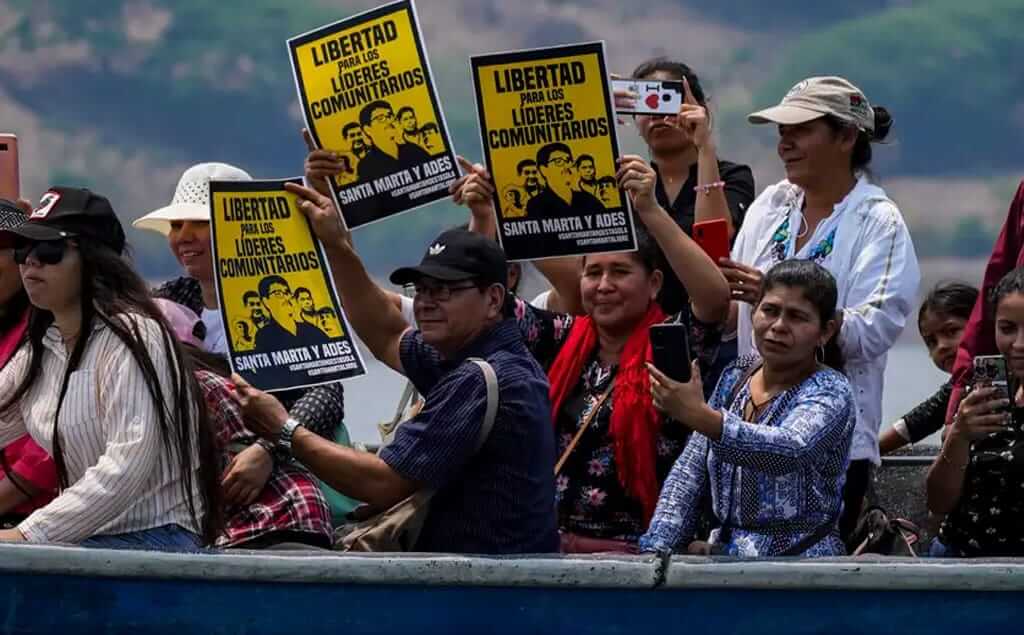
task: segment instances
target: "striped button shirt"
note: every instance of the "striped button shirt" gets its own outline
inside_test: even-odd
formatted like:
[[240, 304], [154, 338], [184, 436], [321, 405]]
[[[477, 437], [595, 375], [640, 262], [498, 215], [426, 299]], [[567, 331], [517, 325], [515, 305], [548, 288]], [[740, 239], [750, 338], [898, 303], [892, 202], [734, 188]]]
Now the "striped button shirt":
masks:
[[[148, 390], [141, 368], [123, 342], [104, 324], [95, 325], [78, 369], [70, 377], [60, 416], [59, 429], [70, 486], [46, 506], [33, 513], [17, 527], [29, 542], [78, 543], [92, 536], [126, 533], [174, 523], [197, 533], [182, 492], [175, 453], [163, 442], [158, 424], [157, 407]], [[38, 444], [52, 454], [53, 424], [59, 393], [69, 355], [55, 326], [44, 336], [41, 373], [23, 398], [0, 416], [0, 446], [6, 446], [27, 432]], [[148, 318], [120, 316], [126, 323], [134, 321], [156, 369], [168, 408], [172, 412], [172, 358], [164, 344], [158, 323]], [[28, 369], [29, 350], [26, 345], [0, 373], [0, 400], [13, 393]], [[197, 513], [202, 513], [197, 474], [192, 475]]]

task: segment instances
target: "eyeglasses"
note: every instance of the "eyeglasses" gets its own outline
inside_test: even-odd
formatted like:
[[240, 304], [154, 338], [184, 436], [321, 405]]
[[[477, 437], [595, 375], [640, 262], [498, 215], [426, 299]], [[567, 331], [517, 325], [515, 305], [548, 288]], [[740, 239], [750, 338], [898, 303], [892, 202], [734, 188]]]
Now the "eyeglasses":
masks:
[[375, 123], [392, 123], [395, 119], [393, 113], [383, 113], [371, 117], [371, 121]]
[[291, 294], [288, 290], [280, 289], [273, 289], [268, 292], [267, 296], [270, 297], [277, 298], [275, 299], [287, 298], [291, 299]]
[[548, 164], [561, 168], [573, 165], [572, 158], [558, 157], [548, 159]]
[[460, 286], [438, 285], [440, 286], [429, 286], [418, 284], [413, 287], [417, 296], [425, 296], [436, 302], [444, 302], [449, 301], [454, 293], [457, 292], [478, 288], [476, 284], [471, 284]]
[[14, 259], [17, 264], [24, 265], [30, 256], [34, 256], [36, 260], [45, 265], [55, 265], [61, 262], [66, 250], [66, 239], [43, 241], [17, 241], [14, 246]]

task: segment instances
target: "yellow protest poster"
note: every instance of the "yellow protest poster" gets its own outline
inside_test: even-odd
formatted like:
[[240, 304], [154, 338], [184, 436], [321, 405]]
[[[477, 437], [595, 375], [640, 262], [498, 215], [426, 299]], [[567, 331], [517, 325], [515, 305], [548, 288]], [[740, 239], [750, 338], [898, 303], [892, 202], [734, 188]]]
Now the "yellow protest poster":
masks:
[[636, 249], [635, 229], [627, 195], [619, 190], [615, 177], [619, 153], [603, 43], [599, 42], [484, 55], [470, 58], [485, 160], [494, 180], [499, 238], [509, 260], [524, 260]]
[[230, 368], [255, 387], [268, 391], [312, 386], [364, 374], [366, 369], [337, 295], [322, 245], [314, 236], [308, 221], [298, 207], [296, 196], [283, 188], [287, 181], [211, 181], [211, 226], [219, 303], [228, 338]]
[[288, 40], [292, 68], [306, 124], [318, 148], [334, 151], [344, 166], [342, 174], [329, 184], [347, 226], [354, 229], [427, 204], [447, 196], [449, 184], [458, 177], [458, 170], [447, 127], [436, 92], [413, 1], [403, 0], [345, 19]]

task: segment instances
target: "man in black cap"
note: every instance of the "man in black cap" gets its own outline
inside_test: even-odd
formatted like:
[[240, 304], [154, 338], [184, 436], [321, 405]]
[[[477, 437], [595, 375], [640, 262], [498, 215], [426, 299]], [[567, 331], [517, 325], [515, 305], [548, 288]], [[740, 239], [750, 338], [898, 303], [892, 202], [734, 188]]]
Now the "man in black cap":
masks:
[[[353, 328], [377, 358], [408, 377], [426, 400], [419, 414], [399, 427], [392, 442], [378, 456], [335, 445], [301, 428], [288, 430], [287, 415], [270, 397], [242, 383], [239, 387], [240, 400], [256, 432], [275, 440], [285, 437], [295, 456], [335, 490], [382, 510], [425, 488], [436, 492], [420, 536], [414, 547], [415, 551], [497, 554], [553, 552], [559, 548], [554, 510], [554, 447], [547, 378], [526, 347], [516, 323], [502, 319], [507, 283], [507, 266], [503, 251], [493, 240], [461, 229], [446, 231], [429, 244], [419, 265], [395, 270], [391, 282], [416, 286], [415, 314], [420, 330], [411, 329], [386, 291], [376, 286], [366, 271], [329, 198], [305, 187], [289, 185], [327, 251], [336, 285]], [[485, 375], [471, 359], [486, 359], [498, 377], [498, 413], [492, 429], [480, 451], [475, 450], [488, 406]]]

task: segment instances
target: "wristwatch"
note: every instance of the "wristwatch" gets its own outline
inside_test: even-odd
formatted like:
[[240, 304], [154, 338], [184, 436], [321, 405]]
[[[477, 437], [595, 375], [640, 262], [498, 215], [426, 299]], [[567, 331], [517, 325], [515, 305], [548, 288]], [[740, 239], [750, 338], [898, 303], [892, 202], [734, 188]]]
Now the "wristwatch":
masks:
[[290, 416], [286, 421], [281, 430], [276, 445], [288, 454], [289, 458], [292, 454], [292, 441], [295, 430], [303, 424]]

